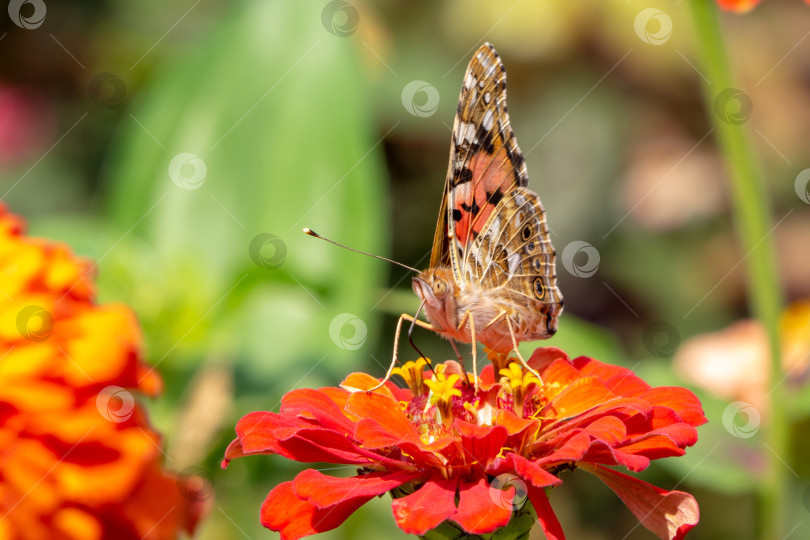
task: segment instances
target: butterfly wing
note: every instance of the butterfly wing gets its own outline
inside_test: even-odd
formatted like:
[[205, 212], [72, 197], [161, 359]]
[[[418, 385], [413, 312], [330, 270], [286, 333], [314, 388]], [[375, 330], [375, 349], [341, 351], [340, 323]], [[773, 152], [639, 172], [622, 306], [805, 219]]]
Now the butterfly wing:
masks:
[[491, 44], [486, 43], [477, 50], [469, 64], [463, 82], [453, 129], [450, 156], [441, 213], [431, 256], [431, 267], [449, 263], [457, 283], [461, 283], [463, 273], [462, 264], [475, 236], [479, 234], [498, 203], [510, 187], [528, 185], [528, 178], [525, 163], [510, 126], [506, 105], [506, 75], [501, 59]]
[[544, 209], [537, 195], [527, 188], [516, 186], [504, 195], [468, 251], [463, 266], [465, 277], [470, 283], [479, 283], [493, 302], [511, 317], [521, 341], [548, 338], [556, 332], [558, 319], [563, 307], [563, 299], [556, 283], [555, 254], [546, 222]]
[[543, 207], [536, 195], [529, 190], [526, 164], [511, 127], [506, 104], [506, 74], [502, 61], [492, 45], [487, 42], [477, 50], [468, 66], [463, 83], [454, 126], [445, 192], [431, 258], [431, 266], [450, 265], [457, 285], [476, 284], [498, 299], [501, 307], [509, 313], [526, 315], [513, 318], [522, 339], [541, 339], [555, 333], [558, 314], [562, 309], [562, 297], [556, 285], [555, 252], [550, 240]]

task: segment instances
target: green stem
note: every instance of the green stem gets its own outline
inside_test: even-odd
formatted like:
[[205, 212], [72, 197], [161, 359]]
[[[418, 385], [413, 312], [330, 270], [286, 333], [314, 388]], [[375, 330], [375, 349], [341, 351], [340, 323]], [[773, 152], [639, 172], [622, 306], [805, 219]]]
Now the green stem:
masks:
[[[746, 257], [750, 309], [765, 327], [769, 340], [771, 361], [768, 423], [763, 428], [767, 448], [762, 450], [768, 459], [768, 471], [760, 486], [761, 505], [760, 524], [762, 531], [761, 538], [775, 539], [782, 538], [781, 530], [786, 488], [786, 469], [782, 461], [787, 455], [787, 422], [781, 389], [778, 385], [782, 377], [779, 336], [779, 318], [782, 307], [782, 297], [777, 274], [768, 199], [757, 162], [744, 125], [750, 110], [744, 110], [751, 102], [745, 94], [736, 93], [719, 23], [716, 3], [711, 0], [690, 0], [698, 48], [702, 56], [704, 73], [708, 79], [703, 86], [709, 117], [732, 184], [736, 225]], [[733, 99], [743, 110], [737, 113], [726, 114], [726, 105]]]

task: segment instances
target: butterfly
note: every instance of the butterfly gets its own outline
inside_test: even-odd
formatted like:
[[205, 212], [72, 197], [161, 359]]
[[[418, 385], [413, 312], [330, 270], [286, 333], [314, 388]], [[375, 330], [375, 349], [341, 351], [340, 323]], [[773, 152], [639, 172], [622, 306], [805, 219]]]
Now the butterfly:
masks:
[[394, 362], [402, 320], [409, 320], [450, 340], [459, 357], [455, 341], [473, 344], [473, 373], [477, 373], [475, 342], [479, 342], [492, 351], [504, 353], [514, 351], [525, 367], [531, 370], [518, 351], [519, 342], [549, 338], [555, 333], [563, 306], [563, 298], [556, 282], [555, 257], [543, 206], [536, 193], [529, 189], [526, 162], [511, 128], [506, 103], [506, 72], [499, 55], [491, 44], [485, 43], [474, 54], [465, 73], [452, 132], [449, 164], [428, 268], [413, 278], [413, 290], [421, 299], [429, 324], [404, 313], [398, 321], [394, 346]]

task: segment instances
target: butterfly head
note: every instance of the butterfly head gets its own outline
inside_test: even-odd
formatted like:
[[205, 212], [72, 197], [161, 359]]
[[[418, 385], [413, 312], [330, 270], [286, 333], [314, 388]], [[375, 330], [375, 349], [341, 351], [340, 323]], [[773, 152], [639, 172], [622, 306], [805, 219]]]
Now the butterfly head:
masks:
[[413, 278], [413, 290], [420, 299], [424, 301], [429, 320], [440, 326], [447, 327], [455, 313], [455, 305], [454, 282], [452, 274], [449, 268], [432, 268], [421, 272], [418, 276]]

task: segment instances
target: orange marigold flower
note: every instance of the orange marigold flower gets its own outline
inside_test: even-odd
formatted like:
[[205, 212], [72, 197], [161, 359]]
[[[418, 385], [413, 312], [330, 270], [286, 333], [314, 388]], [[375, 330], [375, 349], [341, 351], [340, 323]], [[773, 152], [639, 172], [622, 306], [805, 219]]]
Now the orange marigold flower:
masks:
[[[337, 479], [309, 469], [272, 489], [261, 508], [261, 524], [280, 533], [282, 540], [294, 540], [338, 527], [352, 512], [376, 496], [391, 492], [394, 518], [404, 532], [429, 538], [490, 538], [491, 533], [518, 539], [526, 539], [536, 516], [548, 540], [565, 539], [545, 492], [561, 484], [560, 471], [578, 468], [594, 474], [615, 492], [646, 528], [662, 539], [681, 540], [700, 518], [696, 500], [686, 492], [664, 490], [614, 469], [618, 465], [634, 472], [645, 469], [651, 460], [680, 455], [698, 440], [696, 427], [706, 422], [699, 400], [685, 388], [651, 387], [625, 368], [608, 365], [583, 356], [572, 360], [559, 348], [538, 348], [528, 363], [542, 377], [538, 378], [514, 362], [496, 370], [490, 365], [484, 369], [478, 386], [461, 382], [459, 364], [452, 361], [437, 367], [432, 379], [422, 363], [410, 363], [400, 370], [410, 388], [401, 390], [389, 382], [372, 392], [378, 381], [365, 373], [351, 374], [339, 388], [293, 390], [282, 398], [281, 412], [252, 412], [238, 421], [235, 439], [226, 451], [224, 466], [233, 458], [254, 454], [276, 454], [302, 462], [324, 462], [358, 465], [357, 476]], [[499, 358], [497, 364], [504, 365], [509, 358]]]
[[160, 436], [150, 427], [144, 410], [137, 404], [131, 390], [154, 396], [161, 391], [161, 379], [142, 362], [140, 329], [135, 317], [125, 305], [95, 305], [90, 263], [76, 258], [65, 245], [25, 237], [23, 222], [0, 205], [0, 464], [0, 539], [174, 539], [181, 530], [192, 532], [205, 507], [204, 493], [184, 479], [161, 469]]
[[[759, 4], [761, 0], [717, 0], [718, 5], [724, 10], [739, 13], [745, 13], [750, 11]], [[805, 0], [805, 3], [810, 4], [810, 0]]]

